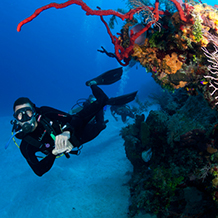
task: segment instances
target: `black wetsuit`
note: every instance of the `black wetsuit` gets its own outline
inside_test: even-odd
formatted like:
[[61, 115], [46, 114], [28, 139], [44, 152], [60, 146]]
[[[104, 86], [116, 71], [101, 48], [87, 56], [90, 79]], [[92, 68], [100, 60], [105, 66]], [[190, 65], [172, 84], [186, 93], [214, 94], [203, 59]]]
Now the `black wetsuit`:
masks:
[[[104, 121], [105, 120], [96, 120], [99, 122], [92, 123], [94, 122], [89, 123], [96, 114], [103, 114], [103, 108], [107, 103], [108, 98], [100, 88], [95, 85], [91, 86], [93, 94], [97, 100], [92, 103], [76, 114], [74, 115], [70, 115], [67, 113], [48, 107], [44, 107], [36, 108], [38, 123], [37, 128], [32, 132], [25, 135], [18, 134], [17, 137], [22, 139], [20, 146], [21, 153], [26, 159], [28, 163], [37, 176], [41, 176], [48, 171], [49, 171], [53, 164], [56, 156], [51, 153], [54, 148], [54, 141], [45, 127], [45, 122], [41, 122], [44, 120], [52, 128], [56, 135], [61, 134], [63, 126], [67, 124], [67, 128], [63, 131], [70, 131], [71, 137], [69, 140], [73, 145], [78, 147], [82, 144], [87, 142], [93, 139], [106, 127]], [[36, 152], [40, 152], [40, 151], [47, 155], [43, 159], [39, 160], [36, 155]], [[41, 143], [39, 149], [38, 143], [34, 143], [34, 139]], [[99, 119], [105, 119], [101, 115]]]

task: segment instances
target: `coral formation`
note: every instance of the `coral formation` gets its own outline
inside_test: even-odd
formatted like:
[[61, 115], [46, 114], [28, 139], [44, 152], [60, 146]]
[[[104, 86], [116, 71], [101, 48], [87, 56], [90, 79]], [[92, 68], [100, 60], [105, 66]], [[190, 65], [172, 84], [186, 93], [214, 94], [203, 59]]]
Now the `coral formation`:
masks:
[[[172, 93], [165, 93], [161, 96], [153, 96], [153, 100], [160, 103], [160, 110], [150, 112], [146, 120], [143, 114], [136, 116], [135, 124], [131, 124], [121, 130], [121, 134], [125, 141], [124, 145], [127, 157], [134, 166], [134, 170], [132, 178], [130, 182], [131, 204], [129, 208], [131, 217], [138, 213], [154, 213], [159, 217], [199, 217], [203, 218], [210, 217], [218, 217], [218, 154], [217, 150], [218, 146], [218, 129], [217, 125], [218, 119], [217, 112], [211, 109], [201, 94], [195, 96], [189, 96], [184, 89], [179, 89]], [[146, 161], [144, 161], [142, 154], [146, 154]], [[148, 151], [152, 154], [148, 160]]]
[[[142, 66], [146, 68], [147, 72], [151, 72], [154, 79], [158, 83], [165, 89], [173, 90], [184, 87], [188, 90], [195, 89], [194, 96], [196, 92], [201, 92], [212, 108], [217, 108], [218, 100], [217, 93], [212, 95], [214, 90], [217, 91], [217, 87], [216, 83], [218, 78], [212, 74], [210, 66], [211, 60], [217, 62], [211, 68], [218, 70], [218, 58], [217, 53], [211, 58], [207, 56], [207, 53], [217, 52], [216, 44], [214, 49], [211, 45], [215, 42], [214, 38], [218, 37], [218, 10], [214, 7], [205, 4], [201, 4], [194, 2], [190, 2], [187, 4], [183, 4], [182, 8], [189, 16], [189, 21], [186, 22], [182, 19], [179, 11], [171, 10], [171, 14], [166, 14], [159, 16], [162, 18], [158, 21], [158, 25], [150, 27], [147, 32], [147, 38], [142, 46], [134, 44], [133, 51], [131, 56], [134, 60], [139, 61]], [[122, 30], [124, 35], [126, 35], [126, 29], [131, 21], [128, 21]], [[209, 36], [213, 35], [213, 39]], [[210, 52], [206, 52], [208, 48]], [[126, 40], [129, 41], [127, 36]], [[125, 40], [122, 43], [125, 44]]]

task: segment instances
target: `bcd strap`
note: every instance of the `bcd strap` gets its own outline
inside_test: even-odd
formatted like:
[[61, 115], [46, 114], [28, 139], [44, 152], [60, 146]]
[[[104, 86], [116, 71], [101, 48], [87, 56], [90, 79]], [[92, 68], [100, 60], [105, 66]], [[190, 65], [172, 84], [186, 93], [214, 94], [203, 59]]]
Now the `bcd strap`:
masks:
[[22, 139], [24, 140], [28, 143], [38, 148], [40, 148], [44, 145], [43, 144], [39, 142], [39, 141], [28, 135], [27, 135]]

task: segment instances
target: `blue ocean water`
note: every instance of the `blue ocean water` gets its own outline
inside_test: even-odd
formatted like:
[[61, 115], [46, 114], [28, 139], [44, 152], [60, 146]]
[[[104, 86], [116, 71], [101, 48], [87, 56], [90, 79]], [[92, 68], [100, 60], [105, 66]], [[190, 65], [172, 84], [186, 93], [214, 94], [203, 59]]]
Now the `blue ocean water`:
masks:
[[[116, 60], [108, 57], [96, 51], [103, 45], [109, 51], [114, 52], [114, 48], [103, 24], [98, 16], [86, 16], [84, 11], [78, 5], [72, 5], [64, 9], [57, 10], [53, 8], [45, 11], [33, 21], [23, 26], [21, 32], [17, 32], [16, 28], [19, 22], [32, 14], [36, 9], [51, 2], [46, 0], [34, 1], [12, 1], [2, 0], [0, 10], [1, 31], [0, 32], [0, 67], [1, 71], [0, 90], [0, 99], [1, 101], [0, 114], [4, 116], [12, 114], [12, 104], [18, 97], [23, 96], [29, 97], [38, 106], [46, 105], [67, 111], [73, 106], [77, 99], [86, 97], [90, 94], [90, 90], [85, 85], [85, 81], [105, 71], [119, 66]], [[147, 74], [142, 67], [133, 67], [128, 74], [127, 84], [122, 89], [123, 93], [127, 93], [133, 91], [142, 89], [141, 96], [145, 96], [150, 92], [154, 92], [157, 87], [150, 74]], [[109, 0], [111, 1], [95, 0], [86, 0], [87, 5], [94, 9], [98, 6], [104, 9], [111, 9], [126, 8], [125, 1]], [[120, 82], [113, 85], [103, 88], [109, 96], [115, 96], [119, 91]], [[114, 34], [120, 31], [123, 23], [120, 20], [113, 33]], [[217, 4], [215, 0], [204, 1], [210, 5]], [[108, 21], [109, 18], [104, 18]]]
[[[19, 22], [32, 14], [36, 9], [51, 2], [48, 1], [10, 1], [2, 0], [0, 10], [1, 29], [0, 38], [0, 61], [1, 76], [0, 85], [0, 94], [1, 103], [0, 114], [3, 116], [12, 114], [12, 104], [18, 97], [25, 96], [30, 98], [37, 106], [48, 105], [62, 110], [67, 111], [72, 107], [79, 98], [86, 98], [91, 92], [89, 88], [85, 86], [85, 81], [106, 71], [115, 68], [119, 66], [116, 60], [96, 51], [103, 46], [109, 51], [114, 52], [114, 48], [103, 24], [98, 16], [86, 16], [80, 6], [74, 5], [58, 10], [53, 8], [45, 11], [33, 21], [23, 26], [21, 32], [17, 32], [16, 28]], [[125, 93], [137, 90], [142, 86], [148, 86], [151, 75], [146, 74], [144, 69], [139, 67], [137, 71], [135, 67], [130, 70], [128, 82], [122, 90]], [[103, 9], [109, 9], [126, 8], [125, 1], [104, 1], [100, 0], [96, 1], [86, 0], [87, 5], [95, 10], [97, 5]], [[112, 86], [102, 87], [107, 94], [111, 97], [116, 96], [119, 91], [120, 81]], [[122, 23], [121, 20], [112, 34], [115, 34], [120, 31]], [[109, 17], [105, 19], [109, 21]]]

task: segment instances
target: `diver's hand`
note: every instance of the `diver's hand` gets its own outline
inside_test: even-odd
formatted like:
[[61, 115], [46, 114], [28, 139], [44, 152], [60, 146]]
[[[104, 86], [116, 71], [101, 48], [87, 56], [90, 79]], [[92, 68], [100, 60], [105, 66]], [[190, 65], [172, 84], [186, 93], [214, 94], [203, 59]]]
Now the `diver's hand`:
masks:
[[72, 150], [73, 146], [69, 141], [70, 137], [70, 132], [68, 131], [66, 131], [61, 134], [57, 135], [55, 141], [55, 147], [52, 151], [53, 154], [55, 155], [66, 152], [68, 153]]
[[56, 136], [55, 143], [55, 148], [60, 149], [62, 149], [66, 147], [67, 145], [67, 140], [70, 139], [70, 132], [68, 131], [64, 131], [64, 132]]

